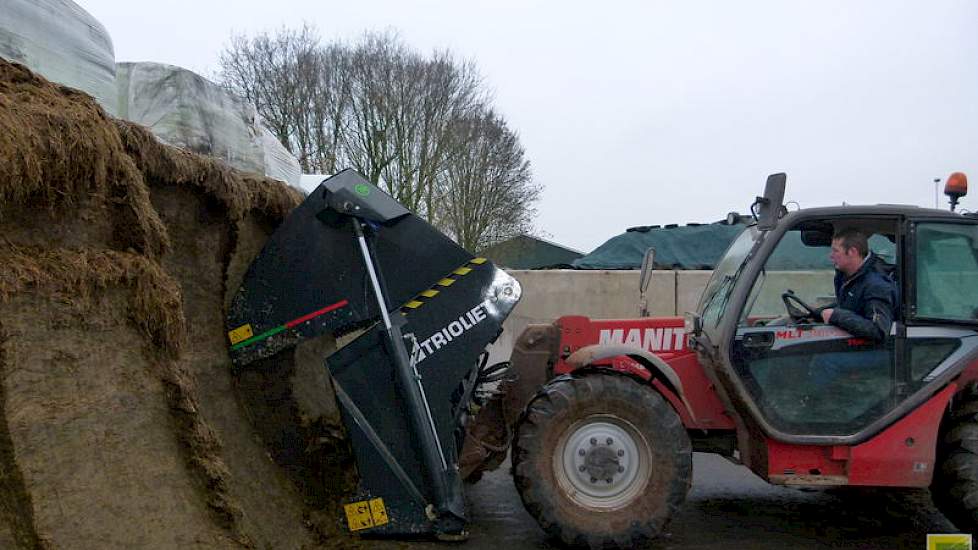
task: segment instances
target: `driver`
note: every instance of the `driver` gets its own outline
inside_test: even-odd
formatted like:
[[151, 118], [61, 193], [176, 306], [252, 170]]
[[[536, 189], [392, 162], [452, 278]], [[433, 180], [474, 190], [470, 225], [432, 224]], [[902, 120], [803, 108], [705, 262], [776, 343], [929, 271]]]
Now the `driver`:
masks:
[[821, 310], [822, 321], [841, 328], [856, 337], [863, 338], [874, 343], [883, 343], [890, 331], [898, 301], [898, 294], [895, 282], [883, 271], [884, 263], [877, 255], [869, 252], [867, 234], [852, 228], [841, 228], [833, 235], [830, 258], [836, 268], [834, 283], [837, 306]]

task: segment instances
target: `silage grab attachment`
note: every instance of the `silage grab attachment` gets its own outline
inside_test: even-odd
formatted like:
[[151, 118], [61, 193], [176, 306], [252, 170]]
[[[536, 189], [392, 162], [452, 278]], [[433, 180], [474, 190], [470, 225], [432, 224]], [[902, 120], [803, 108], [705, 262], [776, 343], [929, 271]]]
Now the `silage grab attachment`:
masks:
[[356, 339], [329, 357], [325, 363], [333, 377], [341, 413], [355, 453], [360, 477], [357, 498], [345, 507], [350, 529], [385, 535], [421, 534], [456, 535], [464, 533], [465, 513], [457, 458], [484, 348], [501, 333], [502, 323], [520, 298], [519, 283], [484, 259], [473, 256], [355, 172], [348, 169], [326, 180], [298, 206], [272, 236], [249, 269], [229, 309], [227, 324], [232, 361], [240, 366], [274, 354], [307, 338], [365, 329]]

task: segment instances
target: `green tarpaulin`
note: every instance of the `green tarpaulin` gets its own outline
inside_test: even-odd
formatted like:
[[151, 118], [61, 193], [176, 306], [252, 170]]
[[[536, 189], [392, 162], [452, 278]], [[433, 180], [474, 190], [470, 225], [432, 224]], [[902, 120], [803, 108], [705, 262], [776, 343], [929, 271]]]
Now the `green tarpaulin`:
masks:
[[610, 239], [589, 254], [573, 262], [574, 267], [580, 269], [639, 269], [645, 252], [650, 246], [655, 248], [655, 268], [660, 269], [702, 269], [711, 270], [734, 238], [744, 229], [745, 225], [728, 225], [723, 223], [701, 225], [671, 226], [663, 228], [651, 227], [633, 228], [624, 233]]
[[[650, 247], [655, 248], [655, 269], [712, 270], [733, 239], [745, 229], [746, 225], [719, 223], [679, 226], [633, 228], [609, 240], [587, 255], [573, 262], [572, 266], [577, 269], [640, 269], [645, 251]], [[803, 244], [798, 231], [790, 231], [767, 263], [769, 269], [791, 270], [824, 269], [830, 266], [827, 247], [810, 247]], [[892, 263], [894, 245], [885, 238], [877, 235], [870, 238], [870, 248]]]

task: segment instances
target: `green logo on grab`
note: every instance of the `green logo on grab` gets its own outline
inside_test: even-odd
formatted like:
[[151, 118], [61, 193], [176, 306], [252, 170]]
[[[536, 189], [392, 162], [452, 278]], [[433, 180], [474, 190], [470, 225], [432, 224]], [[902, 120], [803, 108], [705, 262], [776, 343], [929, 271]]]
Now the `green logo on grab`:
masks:
[[370, 194], [370, 187], [366, 184], [361, 183], [354, 186], [354, 191], [358, 194], [365, 197]]

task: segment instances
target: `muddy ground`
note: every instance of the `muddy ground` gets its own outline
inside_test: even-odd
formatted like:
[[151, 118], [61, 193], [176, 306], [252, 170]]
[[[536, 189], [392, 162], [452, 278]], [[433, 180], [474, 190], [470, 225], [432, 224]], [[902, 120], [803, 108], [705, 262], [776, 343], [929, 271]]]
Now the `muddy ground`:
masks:
[[[927, 490], [867, 490], [851, 489], [805, 490], [771, 486], [755, 476], [744, 467], [735, 465], [716, 455], [696, 453], [694, 457], [694, 484], [686, 503], [663, 537], [650, 547], [663, 550], [752, 549], [762, 550], [855, 549], [873, 550], [924, 549], [927, 533], [954, 533], [958, 531], [932, 506]], [[467, 488], [472, 520], [470, 540], [458, 550], [521, 550], [562, 548], [548, 538], [523, 507], [509, 475], [508, 462], [499, 470], [486, 474], [480, 482]], [[370, 545], [380, 549], [443, 550], [455, 547], [441, 543], [423, 542], [369, 541]]]

